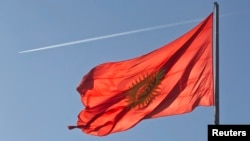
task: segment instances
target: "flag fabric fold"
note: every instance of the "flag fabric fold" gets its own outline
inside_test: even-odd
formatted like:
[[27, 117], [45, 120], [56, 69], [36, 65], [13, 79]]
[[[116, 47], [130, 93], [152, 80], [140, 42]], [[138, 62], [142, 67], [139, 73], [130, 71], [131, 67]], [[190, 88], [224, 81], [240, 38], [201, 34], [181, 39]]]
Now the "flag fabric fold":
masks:
[[81, 100], [85, 107], [79, 114], [76, 126], [70, 126], [69, 129], [79, 128], [85, 133], [98, 136], [104, 136], [112, 133], [124, 131], [130, 129], [141, 121], [147, 119], [182, 114], [190, 112], [198, 106], [214, 106], [214, 100], [213, 63], [212, 40], [213, 12], [209, 16], [189, 31], [175, 40], [147, 54], [128, 60], [116, 62], [109, 62], [98, 65], [88, 72], [82, 79], [77, 89], [81, 96]]

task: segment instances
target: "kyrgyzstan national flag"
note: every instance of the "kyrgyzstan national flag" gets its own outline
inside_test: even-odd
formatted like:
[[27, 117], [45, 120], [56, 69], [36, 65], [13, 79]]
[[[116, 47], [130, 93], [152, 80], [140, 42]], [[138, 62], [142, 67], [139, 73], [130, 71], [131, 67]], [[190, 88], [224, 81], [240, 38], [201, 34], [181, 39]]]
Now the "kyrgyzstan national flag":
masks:
[[213, 91], [213, 73], [212, 38], [213, 12], [209, 16], [195, 27], [177, 39], [166, 45], [149, 53], [136, 58], [117, 62], [108, 62], [95, 67], [83, 77], [77, 89], [80, 94], [82, 103], [85, 105], [85, 109], [80, 112], [78, 116], [77, 126], [69, 126], [69, 129], [79, 128], [84, 132], [91, 135], [104, 136], [112, 133], [126, 130], [134, 126], [142, 120], [152, 118], [181, 114], [191, 112], [196, 106], [210, 106], [214, 105]]

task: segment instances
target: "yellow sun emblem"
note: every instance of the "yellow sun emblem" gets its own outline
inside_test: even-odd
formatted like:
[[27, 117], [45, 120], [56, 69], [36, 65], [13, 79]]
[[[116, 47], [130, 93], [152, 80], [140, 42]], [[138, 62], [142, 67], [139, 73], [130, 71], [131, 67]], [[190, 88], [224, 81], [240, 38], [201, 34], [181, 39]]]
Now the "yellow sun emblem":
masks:
[[163, 69], [159, 70], [161, 71], [154, 72], [150, 74], [144, 75], [143, 75], [136, 80], [136, 81], [132, 83], [132, 86], [130, 86], [127, 94], [128, 96], [128, 108], [133, 108], [138, 107], [139, 109], [147, 106], [159, 95], [161, 87], [160, 89], [160, 86], [161, 82], [163, 79], [165, 75], [166, 71]]

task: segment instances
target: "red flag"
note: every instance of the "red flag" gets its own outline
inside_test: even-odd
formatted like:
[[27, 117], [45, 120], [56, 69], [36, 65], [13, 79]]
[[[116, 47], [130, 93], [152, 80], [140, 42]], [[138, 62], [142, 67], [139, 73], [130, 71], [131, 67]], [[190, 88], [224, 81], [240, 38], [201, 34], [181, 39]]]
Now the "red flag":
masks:
[[212, 36], [213, 12], [207, 18], [191, 30], [172, 42], [158, 49], [139, 57], [119, 62], [110, 62], [99, 65], [93, 68], [89, 73], [84, 76], [77, 89], [81, 96], [81, 102], [85, 105], [85, 109], [79, 113], [78, 118], [77, 126], [69, 126], [69, 129], [79, 128], [84, 132], [91, 135], [104, 136], [112, 133], [126, 130], [134, 126], [144, 119], [155, 118], [165, 116], [175, 115], [190, 112], [198, 106], [211, 106], [214, 104], [213, 95], [213, 77]]

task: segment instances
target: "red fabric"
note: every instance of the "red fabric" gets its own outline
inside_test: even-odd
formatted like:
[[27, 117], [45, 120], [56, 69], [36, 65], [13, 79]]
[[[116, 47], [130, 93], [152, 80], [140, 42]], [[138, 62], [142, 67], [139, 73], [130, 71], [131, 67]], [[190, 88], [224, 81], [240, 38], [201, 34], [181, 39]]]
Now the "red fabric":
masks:
[[172, 42], [162, 47], [140, 57], [118, 62], [110, 62], [99, 65], [93, 68], [89, 73], [84, 76], [77, 89], [81, 96], [81, 102], [85, 105], [85, 109], [79, 113], [78, 118], [77, 126], [72, 126], [68, 128], [79, 128], [84, 132], [91, 135], [104, 136], [112, 133], [126, 130], [134, 126], [144, 119], [175, 115], [190, 112], [197, 106], [211, 106], [214, 104], [213, 97], [213, 70], [212, 47], [212, 38], [213, 12], [207, 18], [191, 30]]

